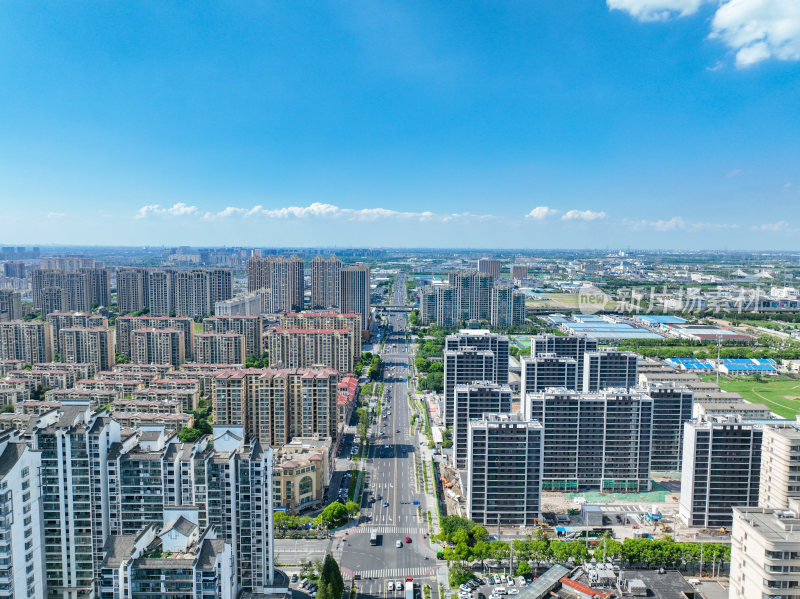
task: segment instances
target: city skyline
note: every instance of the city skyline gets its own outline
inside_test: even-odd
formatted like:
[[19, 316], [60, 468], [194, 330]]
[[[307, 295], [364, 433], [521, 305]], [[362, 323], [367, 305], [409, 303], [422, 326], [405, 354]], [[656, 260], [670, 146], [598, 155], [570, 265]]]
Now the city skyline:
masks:
[[794, 84], [800, 71], [800, 7], [791, 1], [607, 0], [546, 7], [476, 5], [448, 8], [416, 3], [375, 7], [322, 4], [309, 7], [232, 5], [207, 7], [202, 13], [188, 6], [46, 6], [10, 1], [0, 31], [0, 72], [11, 84], [0, 99], [0, 182], [7, 244], [180, 245], [454, 247], [473, 237], [485, 248], [534, 247], [576, 248], [619, 247], [695, 249], [790, 249], [800, 227], [800, 92]]

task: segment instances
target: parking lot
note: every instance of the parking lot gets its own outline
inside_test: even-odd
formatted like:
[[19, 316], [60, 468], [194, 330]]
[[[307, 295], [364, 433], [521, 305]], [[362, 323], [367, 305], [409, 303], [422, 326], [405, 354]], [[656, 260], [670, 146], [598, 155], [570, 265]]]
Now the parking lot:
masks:
[[459, 599], [506, 599], [520, 593], [520, 588], [524, 587], [526, 583], [524, 578], [520, 577], [508, 577], [502, 574], [488, 574], [476, 578], [472, 583], [472, 588], [464, 588], [470, 585], [463, 585], [459, 589]]

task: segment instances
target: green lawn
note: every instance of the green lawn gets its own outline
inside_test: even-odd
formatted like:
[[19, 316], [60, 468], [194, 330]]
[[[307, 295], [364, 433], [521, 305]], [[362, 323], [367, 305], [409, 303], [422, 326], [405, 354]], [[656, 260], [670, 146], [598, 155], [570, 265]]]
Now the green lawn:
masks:
[[[726, 391], [740, 393], [748, 402], [765, 404], [775, 413], [786, 418], [794, 418], [796, 414], [800, 412], [800, 380], [781, 377], [776, 377], [759, 381], [751, 377], [720, 377], [720, 387]], [[714, 377], [702, 377], [714, 382]]]

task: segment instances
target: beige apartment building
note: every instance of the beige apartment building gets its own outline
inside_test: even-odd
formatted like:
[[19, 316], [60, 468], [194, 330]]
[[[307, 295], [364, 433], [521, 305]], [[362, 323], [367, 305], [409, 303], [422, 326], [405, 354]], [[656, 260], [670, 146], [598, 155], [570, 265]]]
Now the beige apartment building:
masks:
[[241, 364], [245, 362], [246, 356], [246, 341], [244, 336], [231, 332], [224, 333], [202, 333], [195, 335], [194, 346], [194, 362], [208, 364]]
[[348, 329], [289, 329], [277, 328], [269, 331], [267, 335], [270, 366], [280, 368], [329, 368], [345, 373], [352, 371], [354, 362], [352, 349], [353, 345], [352, 334]]
[[112, 332], [107, 328], [97, 327], [71, 327], [60, 330], [59, 345], [61, 352], [61, 361], [68, 363], [75, 363], [79, 364], [88, 363], [94, 364], [97, 371], [111, 369], [115, 363], [113, 336]]
[[40, 321], [32, 321], [28, 322], [18, 320], [6, 322], [0, 322], [0, 360], [20, 360], [28, 364], [44, 362], [51, 362], [53, 355], [53, 345], [52, 328], [48, 323]]
[[186, 361], [184, 332], [175, 328], [142, 328], [132, 331], [132, 337], [131, 360], [136, 363], [145, 364], [159, 364], [168, 363], [177, 368]]

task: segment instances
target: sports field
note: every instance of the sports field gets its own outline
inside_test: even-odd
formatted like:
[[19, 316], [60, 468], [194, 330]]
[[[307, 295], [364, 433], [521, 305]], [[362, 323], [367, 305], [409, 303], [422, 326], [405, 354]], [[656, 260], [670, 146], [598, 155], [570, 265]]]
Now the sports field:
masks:
[[[787, 418], [794, 418], [796, 414], [800, 412], [800, 380], [781, 377], [760, 380], [750, 377], [726, 377], [720, 379], [720, 387], [726, 391], [740, 393], [748, 402], [765, 404], [774, 413]], [[714, 380], [712, 376], [707, 379]]]

